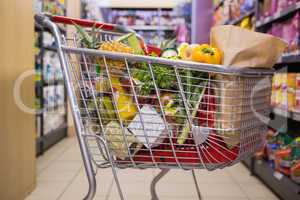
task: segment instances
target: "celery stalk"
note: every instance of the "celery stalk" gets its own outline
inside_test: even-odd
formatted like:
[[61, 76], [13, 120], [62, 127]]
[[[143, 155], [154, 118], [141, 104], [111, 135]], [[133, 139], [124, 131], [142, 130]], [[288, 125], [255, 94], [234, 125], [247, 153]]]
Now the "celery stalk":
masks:
[[[178, 138], [177, 141], [178, 144], [184, 144], [186, 139], [187, 139], [190, 131], [190, 127], [191, 128], [188, 120], [186, 120], [185, 125], [182, 130], [182, 132]], [[205, 93], [205, 89], [207, 84], [207, 82], [205, 82], [204, 87], [199, 97], [199, 99], [196, 104], [191, 115], [191, 118], [194, 118], [196, 115], [198, 110], [204, 94]]]

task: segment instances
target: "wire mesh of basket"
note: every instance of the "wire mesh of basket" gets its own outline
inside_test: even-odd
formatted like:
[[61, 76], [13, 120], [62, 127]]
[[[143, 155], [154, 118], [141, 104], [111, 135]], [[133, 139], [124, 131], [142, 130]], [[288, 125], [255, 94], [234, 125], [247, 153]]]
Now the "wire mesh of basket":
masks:
[[[69, 71], [72, 84], [72, 91], [76, 97], [78, 116], [81, 126], [80, 134], [82, 134], [88, 146], [90, 156], [98, 167], [110, 167], [109, 158], [112, 154], [113, 163], [119, 168], [179, 168], [186, 169], [203, 168], [209, 170], [230, 166], [251, 155], [261, 146], [267, 126], [264, 119], [268, 117], [270, 110], [270, 98], [272, 73], [264, 73], [259, 70], [236, 70], [219, 66], [165, 59], [152, 56], [145, 56], [89, 49], [85, 48], [80, 41], [78, 34], [74, 33], [70, 38], [64, 38], [62, 47]], [[98, 35], [100, 41], [105, 42], [114, 40], [120, 33], [99, 30]]]

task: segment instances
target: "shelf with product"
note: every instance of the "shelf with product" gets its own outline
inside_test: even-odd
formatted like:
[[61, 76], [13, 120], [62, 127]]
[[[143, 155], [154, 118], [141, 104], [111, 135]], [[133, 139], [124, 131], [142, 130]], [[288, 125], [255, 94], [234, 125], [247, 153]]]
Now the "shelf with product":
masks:
[[[300, 159], [300, 152], [291, 151], [291, 149], [300, 149], [299, 143], [300, 132], [298, 131], [300, 127], [300, 70], [299, 66], [300, 62], [300, 13], [300, 2], [296, 1], [276, 0], [277, 1], [259, 0], [239, 1], [244, 3], [239, 5], [238, 1], [233, 1], [225, 0], [221, 2], [215, 2], [214, 25], [229, 24], [236, 25], [256, 31], [270, 34], [281, 38], [289, 44], [285, 53], [275, 66], [277, 72], [274, 77], [273, 81], [271, 103], [273, 108], [269, 125], [274, 134], [269, 134], [267, 144], [264, 148], [257, 156], [247, 160], [244, 162], [249, 168], [253, 175], [258, 177], [282, 199], [299, 199], [300, 184], [299, 183]], [[283, 144], [282, 137], [289, 141]], [[291, 165], [283, 167], [287, 163]]]
[[250, 29], [254, 29], [254, 24], [253, 26], [255, 19], [256, 0], [240, 1], [235, 1], [225, 0], [221, 1], [213, 1], [214, 7], [213, 25], [237, 25], [246, 28]]
[[[63, 138], [67, 136], [67, 115], [66, 92], [64, 84], [58, 56], [56, 49], [54, 38], [50, 31], [43, 28], [38, 24], [35, 24], [35, 51], [36, 49], [35, 64], [36, 73], [35, 80], [36, 82], [35, 87], [36, 99], [35, 103], [37, 111], [36, 117], [37, 147], [37, 155], [41, 155], [49, 148]], [[57, 15], [65, 15], [66, 11], [64, 3], [64, 0], [36, 0], [34, 9], [36, 13], [45, 12]], [[66, 29], [64, 26], [60, 26], [60, 31], [64, 34], [66, 34]]]
[[[280, 61], [278, 61], [276, 68], [279, 69], [286, 66], [290, 68], [295, 67], [293, 64], [299, 63], [300, 59], [299, 43], [300, 33], [299, 29], [300, 23], [300, 17], [299, 13], [300, 9], [300, 1], [271, 1], [271, 2], [260, 0], [258, 5], [257, 14], [256, 14], [258, 19], [256, 23], [256, 30], [261, 32], [268, 33], [275, 36], [280, 37], [288, 43], [288, 47], [285, 54]], [[290, 71], [299, 72], [298, 68]]]
[[[279, 2], [273, 2], [267, 6], [262, 5], [261, 7], [259, 18], [257, 22], [256, 23], [256, 28], [258, 28], [258, 29], [269, 25], [276, 22], [285, 20], [298, 11], [299, 11], [300, 7], [300, 2], [296, 3], [294, 2], [296, 1], [284, 1], [286, 2], [280, 1], [281, 2], [279, 6], [278, 3]], [[266, 14], [261, 14], [264, 13]]]
[[[249, 169], [254, 168], [253, 175], [257, 176], [261, 181], [262, 181], [276, 194], [282, 199], [298, 199], [300, 198], [300, 194], [299, 185], [293, 181], [288, 177], [279, 172], [274, 170], [269, 164], [266, 160], [256, 159], [251, 161], [251, 159], [247, 159], [244, 163]], [[250, 166], [253, 165], [253, 167]]]

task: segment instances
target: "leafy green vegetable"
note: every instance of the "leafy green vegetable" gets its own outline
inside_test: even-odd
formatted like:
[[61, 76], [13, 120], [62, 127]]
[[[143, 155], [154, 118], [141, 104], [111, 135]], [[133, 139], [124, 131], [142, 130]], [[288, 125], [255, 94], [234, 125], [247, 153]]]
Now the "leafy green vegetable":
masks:
[[[165, 65], [155, 64], [153, 64], [152, 67], [155, 79], [157, 86], [161, 89], [170, 89], [174, 88], [175, 85], [176, 87], [176, 78], [174, 75], [174, 69]], [[147, 95], [151, 94], [154, 90], [155, 89], [153, 80], [149, 69], [147, 64], [142, 64], [137, 68], [133, 68], [132, 71], [133, 78], [137, 79], [138, 80], [142, 83], [141, 85], [141, 89], [140, 93], [143, 95]]]

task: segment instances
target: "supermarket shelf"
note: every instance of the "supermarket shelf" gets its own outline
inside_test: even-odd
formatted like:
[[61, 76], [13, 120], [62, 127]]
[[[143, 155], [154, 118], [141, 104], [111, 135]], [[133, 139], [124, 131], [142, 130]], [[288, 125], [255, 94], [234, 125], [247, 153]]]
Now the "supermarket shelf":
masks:
[[38, 137], [36, 140], [36, 156], [42, 155], [45, 151], [67, 136], [67, 126], [68, 125], [64, 124], [58, 128], [57, 129], [52, 131], [41, 137]]
[[278, 62], [277, 65], [287, 64], [294, 63], [300, 63], [300, 55], [287, 55], [283, 56]]
[[293, 119], [295, 121], [300, 122], [300, 112], [290, 111], [288, 111], [282, 108], [273, 108], [273, 113], [280, 116], [287, 118]]
[[36, 89], [43, 87], [52, 86], [64, 85], [64, 81], [63, 80], [60, 80], [56, 81], [52, 81], [48, 82], [42, 81], [36, 81], [35, 84]]
[[273, 113], [280, 116], [287, 118], [292, 118], [293, 113], [282, 108], [275, 107], [277, 108], [273, 108]]
[[40, 137], [36, 138], [36, 156], [43, 154], [42, 153], [43, 146], [42, 139], [43, 138]]
[[46, 107], [43, 108], [48, 112], [52, 112], [56, 110], [61, 110], [61, 109], [66, 107], [68, 105], [66, 104], [61, 104], [57, 105], [53, 105]]
[[43, 85], [45, 86], [60, 85], [64, 85], [64, 81], [62, 80], [58, 80], [54, 81], [50, 81], [48, 82], [44, 81]]
[[130, 26], [128, 27], [134, 30], [147, 31], [156, 31], [160, 30], [165, 31], [175, 31], [175, 28], [172, 26], [155, 26], [147, 25], [149, 26], [145, 25], [141, 26], [135, 25], [137, 26]]
[[287, 9], [279, 13], [274, 15], [275, 16], [266, 17], [265, 19], [261, 20], [256, 23], [256, 28], [260, 28], [270, 24], [271, 23], [272, 23], [285, 18], [292, 14], [300, 9], [300, 2], [299, 2], [295, 4], [297, 5], [292, 5], [287, 8]]
[[43, 151], [47, 150], [48, 149], [59, 141], [67, 136], [67, 126], [68, 125], [64, 124], [58, 128], [57, 129], [52, 131], [48, 133], [43, 136]]
[[[53, 33], [48, 29], [43, 27], [35, 22], [35, 31], [37, 32], [41, 32], [45, 31], [50, 33], [51, 34]], [[58, 26], [59, 30], [64, 34], [66, 34], [66, 28], [62, 26]]]
[[256, 176], [263, 182], [275, 193], [281, 198], [284, 199], [300, 199], [300, 185], [299, 185], [294, 182], [288, 177], [280, 173], [275, 171], [270, 167], [266, 161], [260, 160], [255, 160], [254, 163], [254, 175]]
[[[111, 8], [128, 9], [136, 8], [149, 9], [155, 9], [164, 8], [171, 9], [175, 7], [176, 6], [176, 2], [173, 0], [162, 0], [164, 1], [158, 0], [143, 1], [139, 0], [110, 0], [108, 4], [107, 2], [107, 7]], [[105, 6], [104, 4], [103, 6]]]
[[218, 10], [224, 3], [224, 0], [220, 0], [218, 4], [214, 7], [214, 11]]
[[57, 47], [53, 45], [54, 46], [44, 46], [44, 49], [48, 51], [57, 52]]
[[223, 25], [236, 25], [240, 23], [244, 18], [249, 17], [255, 14], [255, 11], [253, 10], [248, 12], [247, 13], [239, 18], [240, 19], [224, 22]]

